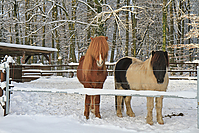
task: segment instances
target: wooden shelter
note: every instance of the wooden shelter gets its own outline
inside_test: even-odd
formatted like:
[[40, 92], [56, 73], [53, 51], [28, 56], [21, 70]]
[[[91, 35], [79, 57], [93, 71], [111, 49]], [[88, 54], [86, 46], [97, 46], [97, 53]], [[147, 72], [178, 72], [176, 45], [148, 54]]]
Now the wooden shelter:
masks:
[[55, 48], [42, 47], [38, 46], [23, 45], [19, 44], [15, 44], [0, 42], [0, 57], [5, 57], [5, 55], [9, 55], [13, 57], [16, 56], [20, 56], [24, 57], [22, 59], [22, 63], [27, 63], [27, 62], [30, 58], [31, 56], [38, 55], [44, 55], [49, 62], [50, 65], [51, 63], [51, 55], [53, 52], [57, 52], [58, 50]]

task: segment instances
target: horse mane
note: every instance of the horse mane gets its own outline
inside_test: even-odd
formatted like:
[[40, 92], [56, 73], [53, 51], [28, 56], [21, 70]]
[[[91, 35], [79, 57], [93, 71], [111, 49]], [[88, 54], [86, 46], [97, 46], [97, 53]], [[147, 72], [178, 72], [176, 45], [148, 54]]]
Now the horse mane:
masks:
[[85, 71], [82, 71], [85, 76], [89, 73], [90, 73], [90, 69], [91, 71], [93, 64], [92, 66], [93, 61], [98, 59], [99, 58], [99, 54], [101, 54], [103, 60], [105, 60], [107, 58], [108, 54], [109, 47], [107, 41], [108, 37], [103, 36], [99, 36], [99, 37], [92, 38], [91, 36], [91, 42], [89, 46], [85, 55], [84, 61], [82, 67], [82, 69]]
[[157, 52], [152, 51], [151, 64], [153, 66], [158, 63], [158, 64], [165, 65], [168, 67], [169, 66], [168, 53], [167, 52], [159, 51], [155, 51]]

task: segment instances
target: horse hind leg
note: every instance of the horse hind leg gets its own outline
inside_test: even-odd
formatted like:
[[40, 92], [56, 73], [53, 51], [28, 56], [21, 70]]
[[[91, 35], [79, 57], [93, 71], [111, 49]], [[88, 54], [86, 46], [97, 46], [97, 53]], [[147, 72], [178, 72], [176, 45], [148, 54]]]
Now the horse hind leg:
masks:
[[146, 120], [148, 124], [153, 125], [153, 118], [152, 114], [154, 106], [154, 98], [152, 97], [147, 97], [147, 120]]
[[119, 117], [123, 117], [122, 113], [123, 107], [123, 96], [116, 96], [115, 99], [115, 104], [118, 118]]
[[157, 118], [157, 122], [160, 124], [164, 124], [164, 122], [162, 118], [162, 104], [163, 98], [161, 97], [157, 97], [156, 100], [156, 106]]
[[94, 108], [95, 102], [95, 96], [92, 95], [91, 98], [91, 104], [90, 109], [92, 114], [93, 113], [94, 115], [95, 111], [95, 106]]
[[[124, 109], [124, 97], [122, 96], [115, 96], [115, 106], [116, 112], [118, 117], [123, 117], [122, 112]], [[120, 83], [115, 82], [115, 89], [118, 90], [123, 90], [123, 89]]]
[[100, 106], [100, 95], [95, 95], [97, 96], [93, 96], [95, 97], [94, 100], [95, 101], [94, 104], [95, 102], [94, 106], [95, 116], [99, 118], [101, 118], [100, 111], [99, 112]]
[[89, 119], [90, 107], [91, 100], [91, 96], [87, 95], [86, 94], [85, 103], [85, 107], [84, 116], [86, 116], [86, 119]]
[[132, 109], [131, 106], [130, 102], [132, 97], [130, 96], [126, 96], [125, 98], [126, 110], [127, 108], [126, 114], [131, 117], [135, 117], [135, 114]]

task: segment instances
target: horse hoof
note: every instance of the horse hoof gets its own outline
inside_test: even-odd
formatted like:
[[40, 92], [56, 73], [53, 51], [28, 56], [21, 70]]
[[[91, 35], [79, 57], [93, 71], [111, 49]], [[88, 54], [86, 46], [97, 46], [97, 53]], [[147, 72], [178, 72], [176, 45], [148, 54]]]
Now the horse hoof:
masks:
[[93, 109], [89, 110], [92, 111], [90, 112], [94, 114], [95, 110]]
[[152, 125], [153, 125], [153, 121], [147, 121], [147, 124]]
[[129, 117], [135, 117], [135, 114], [128, 114]]
[[128, 113], [126, 114], [130, 117], [135, 117], [135, 113]]
[[94, 115], [96, 116], [96, 117], [101, 119], [101, 115], [99, 114]]
[[101, 116], [95, 116], [100, 119], [101, 119]]
[[89, 116], [86, 116], [87, 121], [89, 118]]
[[158, 121], [158, 124], [163, 125], [164, 123], [164, 121]]
[[158, 124], [163, 125], [164, 123], [163, 119], [161, 118], [158, 119], [157, 117], [157, 120]]
[[158, 124], [163, 125], [164, 125], [164, 122], [160, 122], [162, 123], [158, 122]]
[[89, 118], [89, 112], [86, 112], [85, 110], [84, 115], [88, 121]]
[[117, 113], [117, 116], [121, 118], [123, 117], [122, 113]]

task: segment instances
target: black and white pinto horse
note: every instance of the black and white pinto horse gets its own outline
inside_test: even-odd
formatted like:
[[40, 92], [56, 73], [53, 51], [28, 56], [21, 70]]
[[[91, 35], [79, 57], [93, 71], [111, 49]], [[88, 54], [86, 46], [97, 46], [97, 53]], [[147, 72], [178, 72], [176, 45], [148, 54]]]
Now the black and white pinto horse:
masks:
[[[151, 54], [150, 58], [143, 62], [140, 60], [136, 58], [132, 57], [126, 57], [122, 58], [116, 63], [114, 71], [115, 75], [114, 74], [115, 82], [115, 89], [124, 90], [143, 90], [162, 91], [166, 91], [168, 84], [169, 80], [168, 76], [167, 69], [169, 65], [168, 54], [167, 52], [159, 51], [155, 51], [157, 52], [152, 51], [152, 56]], [[115, 103], [117, 114], [118, 117], [122, 117], [123, 101], [125, 101], [126, 107], [126, 114], [131, 117], [135, 117], [134, 111], [133, 113], [130, 103], [131, 99], [131, 96], [116, 96], [115, 99]], [[153, 125], [153, 120], [152, 113], [154, 106], [154, 97], [147, 97], [147, 120], [146, 120], [148, 124]], [[162, 118], [162, 105], [163, 97], [159, 97], [155, 98], [156, 103], [157, 121], [160, 124], [164, 124], [164, 122]]]

